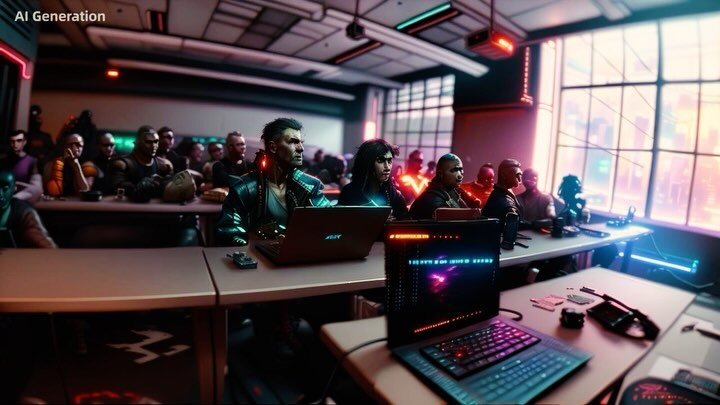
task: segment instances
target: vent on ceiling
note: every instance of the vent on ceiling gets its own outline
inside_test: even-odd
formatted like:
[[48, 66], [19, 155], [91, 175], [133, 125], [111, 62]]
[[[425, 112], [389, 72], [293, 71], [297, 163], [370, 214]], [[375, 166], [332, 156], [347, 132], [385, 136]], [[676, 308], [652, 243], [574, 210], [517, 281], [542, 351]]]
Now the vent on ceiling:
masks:
[[147, 28], [152, 32], [157, 33], [167, 33], [167, 14], [163, 12], [151, 10], [147, 10], [146, 15]]

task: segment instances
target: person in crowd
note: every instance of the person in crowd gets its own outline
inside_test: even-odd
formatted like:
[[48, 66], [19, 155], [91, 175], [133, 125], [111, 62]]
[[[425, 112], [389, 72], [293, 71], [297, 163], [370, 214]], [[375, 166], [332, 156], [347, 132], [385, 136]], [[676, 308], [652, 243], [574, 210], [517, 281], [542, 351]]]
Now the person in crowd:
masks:
[[130, 154], [117, 158], [111, 162], [111, 180], [113, 189], [122, 188], [128, 197], [137, 202], [146, 202], [153, 198], [160, 198], [164, 190], [164, 182], [168, 176], [173, 175], [173, 166], [167, 159], [156, 156], [159, 143], [159, 137], [155, 129], [146, 125], [139, 128], [135, 139], [135, 146]]
[[434, 213], [437, 208], [477, 208], [480, 204], [475, 200], [471, 199], [459, 186], [463, 179], [463, 168], [461, 159], [453, 154], [449, 153], [442, 156], [438, 161], [436, 175], [425, 190], [413, 203], [410, 208], [410, 216], [414, 219], [432, 219]]
[[461, 185], [464, 190], [475, 197], [481, 202], [481, 206], [485, 205], [493, 189], [493, 186], [495, 182], [495, 172], [491, 163], [486, 163], [481, 166], [477, 174], [476, 180], [470, 183], [465, 183]]
[[241, 177], [231, 177], [229, 194], [224, 202], [221, 215], [216, 226], [216, 234], [221, 243], [235, 245], [245, 245], [248, 241], [248, 232], [254, 231], [262, 237], [274, 237], [286, 226], [293, 209], [299, 206], [327, 206], [331, 204], [324, 195], [322, 183], [316, 178], [301, 172], [304, 136], [301, 123], [291, 118], [279, 118], [265, 125], [261, 136], [265, 149], [259, 152], [255, 163], [257, 170]]
[[15, 185], [15, 179], [13, 173], [9, 170], [3, 170], [0, 170], [0, 239], [1, 247], [46, 248], [56, 248], [57, 246], [48, 233], [41, 221], [39, 216], [29, 203], [13, 197]]
[[312, 175], [318, 175], [322, 169], [324, 169], [323, 163], [325, 159], [324, 149], [320, 148], [315, 151], [312, 161], [309, 164], [307, 172]]
[[564, 218], [565, 225], [574, 225], [582, 217], [586, 218], [589, 217], [589, 211], [586, 207], [586, 200], [581, 197], [582, 193], [582, 183], [578, 176], [570, 174], [563, 178], [558, 190], [558, 194], [562, 200], [558, 202], [557, 216]]
[[0, 170], [9, 170], [13, 173], [18, 189], [13, 197], [33, 203], [38, 200], [43, 191], [42, 179], [38, 169], [38, 159], [30, 155], [26, 152], [27, 140], [27, 134], [22, 130], [16, 130], [9, 135], [8, 140], [10, 149], [8, 155], [0, 159]]
[[552, 196], [541, 192], [538, 188], [538, 175], [537, 171], [531, 168], [526, 168], [522, 174], [522, 183], [526, 190], [517, 196], [517, 198], [523, 209], [523, 220], [531, 223], [536, 220], [554, 218], [555, 216], [555, 210]]
[[226, 149], [226, 156], [215, 163], [212, 167], [213, 187], [229, 187], [230, 175], [239, 177], [249, 172], [249, 166], [245, 159], [245, 152], [247, 148], [246, 141], [243, 135], [237, 131], [233, 131], [227, 134], [225, 143]]
[[35, 157], [40, 163], [40, 168], [45, 163], [45, 159], [49, 159], [55, 147], [51, 135], [41, 130], [42, 122], [42, 111], [41, 107], [37, 105], [33, 105], [30, 109], [27, 138], [27, 143], [26, 150], [29, 155]]
[[202, 159], [205, 151], [204, 145], [198, 142], [191, 142], [187, 157], [188, 159], [188, 168], [193, 171], [198, 173], [202, 173], [204, 163]]
[[[92, 119], [92, 111], [88, 110], [83, 110], [74, 122], [72, 132], [80, 135], [84, 141], [89, 143], [89, 145], [95, 145], [97, 136], [97, 128]], [[81, 162], [87, 162], [91, 160], [95, 157], [96, 152], [95, 148], [82, 149], [81, 155], [79, 158]]]
[[429, 180], [420, 172], [423, 166], [424, 157], [422, 151], [418, 150], [414, 150], [409, 155], [406, 164], [405, 173], [396, 179], [400, 190], [405, 200], [408, 204], [412, 203], [423, 191], [429, 185]]
[[158, 132], [158, 134], [160, 141], [157, 152], [158, 157], [166, 159], [172, 163], [174, 173], [178, 173], [188, 168], [187, 159], [176, 152], [172, 148], [174, 144], [174, 133], [173, 129], [167, 126], [162, 126]]
[[482, 209], [482, 215], [489, 218], [495, 218], [500, 219], [501, 229], [504, 229], [505, 219], [506, 215], [510, 212], [518, 214], [519, 220], [523, 220], [522, 207], [516, 197], [512, 190], [520, 185], [522, 180], [522, 172], [520, 162], [514, 159], [505, 159], [500, 164], [498, 168], [498, 179], [491, 193]]
[[436, 170], [437, 162], [433, 161], [431, 161], [427, 163], [426, 171], [425, 169], [424, 176], [427, 178], [432, 178], [435, 176]]
[[342, 155], [332, 156], [327, 154], [324, 163], [324, 168], [317, 176], [323, 183], [333, 188], [341, 189], [341, 188], [350, 183], [350, 179], [346, 178], [347, 166], [347, 162]]
[[388, 206], [392, 207], [391, 216], [396, 219], [403, 220], [409, 217], [408, 210], [404, 198], [391, 179], [392, 159], [396, 156], [394, 148], [389, 143], [382, 139], [374, 139], [363, 142], [356, 153], [352, 170], [353, 181], [342, 188], [339, 199], [338, 205], [374, 206]]
[[110, 133], [105, 133], [98, 136], [96, 146], [97, 152], [95, 157], [92, 161], [96, 170], [96, 175], [92, 186], [92, 190], [100, 191], [104, 194], [111, 194], [114, 192], [110, 173], [110, 162], [118, 156], [115, 153], [115, 143], [114, 136]]
[[214, 164], [222, 159], [224, 155], [224, 147], [222, 143], [218, 142], [213, 142], [208, 145], [209, 160], [204, 163], [203, 166], [202, 172], [206, 182], [211, 184], [212, 180], [212, 168]]
[[96, 170], [93, 164], [89, 162], [81, 164], [80, 160], [84, 147], [84, 139], [79, 133], [71, 133], [62, 138], [58, 143], [61, 148], [56, 158], [46, 163], [43, 172], [43, 181], [46, 195], [54, 197], [77, 195], [81, 192], [85, 191], [89, 191], [96, 175]]

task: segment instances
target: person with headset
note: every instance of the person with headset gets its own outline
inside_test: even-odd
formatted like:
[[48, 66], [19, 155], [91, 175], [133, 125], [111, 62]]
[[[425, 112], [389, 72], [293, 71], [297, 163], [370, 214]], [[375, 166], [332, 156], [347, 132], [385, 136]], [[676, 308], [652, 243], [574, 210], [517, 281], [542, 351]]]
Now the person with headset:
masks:
[[248, 243], [248, 231], [255, 231], [260, 237], [271, 238], [280, 235], [286, 226], [294, 208], [304, 206], [329, 206], [330, 202], [323, 193], [322, 181], [299, 170], [302, 164], [304, 138], [301, 123], [291, 118], [278, 118], [264, 126], [261, 136], [265, 149], [259, 151], [256, 157], [255, 170], [241, 177], [230, 176], [229, 193], [224, 202], [221, 214], [216, 226], [216, 234], [220, 243], [231, 245], [244, 245]]

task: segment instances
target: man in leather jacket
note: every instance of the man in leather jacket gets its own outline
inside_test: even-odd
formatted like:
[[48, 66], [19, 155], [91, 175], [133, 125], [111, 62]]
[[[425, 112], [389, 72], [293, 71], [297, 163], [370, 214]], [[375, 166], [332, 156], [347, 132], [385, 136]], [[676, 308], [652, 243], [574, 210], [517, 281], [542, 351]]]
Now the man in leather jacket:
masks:
[[523, 209], [512, 190], [514, 188], [519, 187], [522, 181], [522, 171], [520, 162], [514, 159], [504, 159], [498, 167], [498, 180], [482, 210], [482, 215], [489, 218], [496, 218], [500, 220], [501, 229], [504, 229], [505, 219], [506, 215], [510, 212], [517, 213], [521, 221], [523, 218]]
[[463, 172], [462, 161], [458, 156], [449, 153], [442, 156], [438, 161], [435, 176], [423, 193], [414, 201], [410, 209], [410, 214], [413, 219], [432, 219], [434, 213], [437, 208], [479, 208], [479, 201], [473, 200], [459, 187], [463, 179]]
[[278, 236], [285, 227], [294, 208], [301, 206], [330, 206], [329, 202], [323, 193], [323, 185], [319, 180], [300, 171], [302, 160], [304, 138], [302, 132], [302, 125], [293, 118], [279, 118], [265, 125], [260, 139], [264, 141], [265, 151], [260, 151], [256, 164], [256, 170], [241, 177], [231, 176], [229, 194], [224, 202], [222, 212], [216, 227], [216, 235], [221, 244], [244, 245], [248, 243], [248, 232], [253, 231], [265, 238]]

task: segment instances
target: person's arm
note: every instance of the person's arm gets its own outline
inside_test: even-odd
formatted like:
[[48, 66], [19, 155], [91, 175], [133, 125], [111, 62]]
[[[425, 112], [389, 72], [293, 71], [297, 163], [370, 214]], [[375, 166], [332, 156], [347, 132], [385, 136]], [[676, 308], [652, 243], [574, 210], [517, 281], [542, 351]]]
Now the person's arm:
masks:
[[36, 211], [32, 207], [28, 206], [23, 209], [20, 222], [21, 229], [18, 230], [21, 235], [24, 242], [32, 247], [43, 248], [57, 248], [57, 246], [50, 236], [40, 219]]
[[391, 195], [391, 200], [390, 204], [392, 209], [392, 216], [397, 220], [402, 220], [409, 219], [410, 215], [408, 210], [407, 205], [403, 196], [398, 190], [392, 188]]
[[310, 205], [313, 206], [323, 207], [332, 205], [325, 195], [323, 191], [324, 189], [324, 185], [318, 182], [318, 184], [314, 187], [310, 197]]
[[556, 217], [556, 213], [554, 204], [553, 199], [550, 195], [546, 195], [547, 201], [548, 199], [547, 204], [545, 210], [545, 217], [548, 218], [554, 218]]
[[249, 207], [244, 200], [240, 196], [236, 187], [231, 187], [228, 195], [223, 204], [223, 207], [215, 229], [217, 238], [220, 243], [226, 245], [242, 246], [248, 244], [249, 218]]
[[128, 164], [121, 158], [111, 161], [111, 176], [113, 189], [123, 188], [127, 196], [134, 201], [139, 202], [145, 202], [149, 201], [153, 194], [159, 187], [159, 183], [153, 179], [148, 177], [143, 178], [136, 184], [131, 181], [128, 171], [129, 169]]
[[212, 176], [215, 187], [228, 187], [229, 183], [229, 176], [223, 163], [218, 161], [212, 165]]
[[90, 186], [84, 174], [83, 169], [79, 161], [79, 155], [76, 155], [70, 148], [66, 148], [64, 152], [64, 160], [66, 165], [70, 165], [72, 171], [74, 188], [73, 194], [78, 194], [81, 192], [90, 190]]

